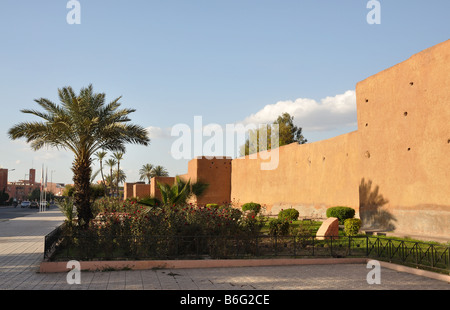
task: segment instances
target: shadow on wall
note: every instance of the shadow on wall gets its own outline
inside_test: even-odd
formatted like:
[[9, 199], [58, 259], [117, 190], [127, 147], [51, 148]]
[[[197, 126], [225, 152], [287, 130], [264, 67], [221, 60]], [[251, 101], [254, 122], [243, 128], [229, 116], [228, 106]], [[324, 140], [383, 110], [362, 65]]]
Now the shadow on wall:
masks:
[[363, 177], [359, 186], [359, 207], [360, 218], [362, 222], [362, 226], [365, 228], [379, 229], [384, 230], [391, 231], [395, 229], [395, 225], [392, 223], [397, 220], [391, 213], [381, 207], [390, 202], [382, 196], [379, 192], [379, 186], [375, 186], [372, 190], [372, 183], [371, 179], [366, 182]]

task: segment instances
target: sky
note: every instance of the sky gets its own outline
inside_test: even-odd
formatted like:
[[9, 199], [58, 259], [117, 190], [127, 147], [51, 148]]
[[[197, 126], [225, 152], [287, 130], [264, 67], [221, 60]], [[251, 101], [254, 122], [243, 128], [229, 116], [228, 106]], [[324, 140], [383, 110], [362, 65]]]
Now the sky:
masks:
[[[380, 0], [379, 23], [370, 25], [367, 17], [375, 7], [368, 6], [369, 0], [157, 0], [79, 0], [79, 24], [70, 24], [74, 7], [65, 0], [0, 0], [0, 148], [0, 167], [10, 169], [9, 182], [25, 178], [30, 168], [35, 168], [39, 177], [43, 165], [49, 174], [48, 181], [72, 184], [73, 153], [53, 149], [31, 150], [24, 140], [11, 141], [6, 132], [13, 126], [22, 121], [38, 121], [37, 117], [21, 113], [20, 109], [40, 109], [34, 100], [43, 97], [58, 103], [57, 90], [70, 85], [76, 92], [92, 83], [95, 92], [105, 93], [107, 103], [122, 95], [122, 108], [137, 109], [130, 116], [132, 123], [148, 128], [151, 144], [147, 146], [128, 145], [121, 166], [127, 176], [127, 182], [139, 181], [139, 168], [148, 163], [165, 166], [171, 176], [187, 173], [188, 158], [176, 159], [171, 148], [180, 137], [172, 135], [171, 129], [182, 124], [195, 131], [195, 120], [201, 118], [203, 129], [212, 123], [224, 129], [227, 124], [271, 123], [283, 112], [289, 112], [309, 143], [326, 139], [356, 130], [356, 83], [409, 58], [418, 52], [449, 39], [450, 29], [450, 0]], [[200, 131], [201, 144], [210, 138]], [[236, 158], [236, 151], [228, 150], [226, 154]], [[193, 150], [190, 158], [202, 154]], [[98, 169], [97, 161], [93, 169]]]

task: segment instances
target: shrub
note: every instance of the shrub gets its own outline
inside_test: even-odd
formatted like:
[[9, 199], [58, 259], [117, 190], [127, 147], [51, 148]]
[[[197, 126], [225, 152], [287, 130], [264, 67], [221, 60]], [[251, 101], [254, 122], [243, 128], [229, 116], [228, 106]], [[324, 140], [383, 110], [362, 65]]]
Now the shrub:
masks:
[[208, 203], [210, 204], [206, 204], [207, 209], [208, 208], [215, 209], [219, 208], [219, 205], [215, 203]]
[[161, 206], [161, 200], [160, 202], [157, 198], [151, 197], [146, 197], [139, 200], [138, 203], [148, 206]]
[[337, 206], [338, 207], [334, 207], [327, 209], [326, 214], [327, 218], [331, 217], [335, 217], [339, 219], [339, 224], [344, 224], [345, 219], [353, 218], [355, 214], [355, 210], [349, 207]]
[[257, 214], [259, 213], [261, 209], [261, 205], [257, 203], [251, 202], [249, 203], [244, 203], [246, 204], [242, 205], [242, 209], [244, 212], [247, 211], [251, 211], [256, 213]]
[[273, 236], [288, 235], [289, 233], [289, 222], [281, 219], [274, 219], [269, 222], [269, 234]]
[[357, 218], [349, 218], [344, 221], [344, 231], [345, 235], [349, 236], [353, 236], [357, 235], [361, 226], [361, 220]]
[[295, 209], [290, 208], [290, 209], [281, 210], [278, 215], [278, 219], [282, 219], [290, 221], [295, 220], [297, 220], [299, 216], [299, 212]]

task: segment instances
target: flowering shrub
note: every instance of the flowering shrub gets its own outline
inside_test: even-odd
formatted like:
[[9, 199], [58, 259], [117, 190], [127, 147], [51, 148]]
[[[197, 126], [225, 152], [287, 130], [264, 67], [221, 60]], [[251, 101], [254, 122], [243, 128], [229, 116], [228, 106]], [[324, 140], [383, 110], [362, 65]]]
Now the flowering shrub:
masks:
[[254, 212], [248, 212], [244, 215], [241, 210], [234, 208], [230, 205], [223, 205], [219, 207], [215, 205], [199, 206], [194, 204], [176, 205], [166, 205], [150, 207], [139, 203], [137, 199], [129, 199], [122, 202], [116, 199], [110, 198], [103, 198], [95, 202], [94, 207], [96, 218], [91, 224], [91, 229], [103, 234], [114, 235], [146, 236], [153, 235], [182, 235], [186, 236], [201, 235], [234, 235], [242, 233], [259, 233], [264, 223], [264, 217], [258, 215]]
[[140, 204], [136, 198], [123, 201], [110, 198], [103, 198], [95, 202], [93, 211], [96, 216], [87, 229], [77, 227], [70, 232], [72, 243], [82, 255], [90, 259], [94, 259], [97, 252], [102, 257], [140, 257], [159, 256], [169, 255], [197, 252], [197, 247], [208, 249], [209, 245], [199, 245], [199, 240], [205, 240], [205, 236], [213, 238], [215, 243], [215, 256], [226, 256], [226, 251], [231, 248], [227, 236], [232, 240], [236, 238], [246, 238], [260, 233], [266, 218], [251, 211], [245, 213], [229, 204], [218, 206], [200, 206], [193, 204], [149, 206]]

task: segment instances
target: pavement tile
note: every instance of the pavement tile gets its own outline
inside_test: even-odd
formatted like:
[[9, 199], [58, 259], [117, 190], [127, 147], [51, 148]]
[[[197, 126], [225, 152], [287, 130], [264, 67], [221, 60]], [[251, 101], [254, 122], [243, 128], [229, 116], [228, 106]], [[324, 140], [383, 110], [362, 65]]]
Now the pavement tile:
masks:
[[228, 290], [343, 290], [450, 290], [450, 284], [446, 282], [385, 268], [381, 269], [381, 284], [367, 284], [366, 277], [369, 271], [364, 264], [314, 265], [285, 266], [246, 267], [179, 269], [130, 270], [81, 272], [81, 284], [68, 285], [66, 278], [67, 273], [47, 274], [39, 274], [38, 268], [43, 256], [44, 236], [63, 222], [64, 218], [58, 210], [52, 210], [42, 213], [38, 213], [19, 218], [0, 222], [0, 290]]

